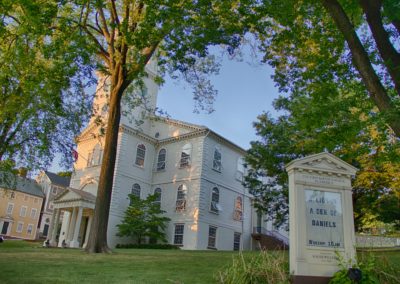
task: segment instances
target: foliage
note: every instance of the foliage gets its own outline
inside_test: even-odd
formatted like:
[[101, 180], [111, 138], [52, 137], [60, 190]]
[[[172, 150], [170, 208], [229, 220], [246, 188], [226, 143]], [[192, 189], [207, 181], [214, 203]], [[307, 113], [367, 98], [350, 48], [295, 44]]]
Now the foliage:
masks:
[[125, 215], [121, 224], [117, 225], [118, 229], [118, 236], [127, 236], [135, 238], [139, 246], [146, 237], [163, 242], [167, 241], [165, 237], [165, 230], [170, 219], [169, 217], [161, 216], [166, 212], [161, 209], [159, 203], [156, 202], [158, 197], [157, 194], [149, 195], [146, 199], [142, 199], [132, 194], [129, 195], [130, 200], [130, 204], [125, 213]]
[[72, 173], [71, 171], [64, 171], [62, 172], [58, 172], [57, 175], [63, 177], [71, 177]]
[[[398, 270], [384, 257], [382, 257], [378, 260], [374, 254], [370, 253], [363, 253], [359, 255], [359, 259], [354, 263], [348, 263], [337, 253], [339, 264], [340, 270], [333, 275], [333, 277], [329, 283], [332, 284], [348, 284], [355, 283], [376, 284], [380, 283], [384, 284], [399, 283], [400, 281], [400, 276]], [[361, 270], [361, 281], [357, 282], [351, 280], [348, 275], [349, 271], [349, 267], [353, 268], [357, 268]]]
[[[249, 166], [248, 175], [245, 179], [245, 184], [257, 198], [257, 206], [266, 211], [268, 215], [278, 226], [287, 223], [288, 211], [288, 178], [285, 169], [285, 165], [294, 159], [324, 151], [330, 152], [359, 169], [356, 177], [353, 181], [353, 190], [355, 221], [357, 230], [362, 230], [364, 222], [373, 215], [379, 220], [391, 223], [398, 223], [398, 205], [400, 189], [399, 164], [400, 153], [399, 144], [396, 139], [388, 131], [387, 127], [376, 112], [375, 107], [369, 102], [367, 97], [362, 98], [357, 94], [336, 87], [332, 85], [330, 89], [310, 94], [305, 93], [287, 98], [281, 97], [274, 102], [275, 109], [284, 113], [275, 119], [266, 113], [259, 116], [257, 121], [254, 125], [260, 139], [251, 143], [246, 160]], [[387, 202], [392, 206], [383, 206]]]
[[20, 0], [12, 1], [5, 0], [0, 3], [0, 122], [0, 164], [11, 162], [34, 169], [48, 166], [57, 151], [65, 154], [65, 165], [70, 165], [72, 161], [71, 152], [73, 145], [73, 140], [88, 117], [90, 98], [82, 91], [91, 81], [87, 66], [90, 66], [90, 55], [76, 42], [76, 32], [67, 29], [62, 33], [52, 27], [57, 22], [58, 6], [55, 1], [24, 1]]
[[234, 258], [232, 265], [222, 271], [216, 276], [216, 280], [220, 283], [228, 284], [269, 283], [273, 284], [276, 283], [290, 283], [289, 267], [288, 262], [284, 254], [281, 252], [262, 251], [249, 259], [240, 254]]
[[253, 27], [262, 43], [261, 48], [265, 55], [264, 60], [275, 69], [273, 78], [282, 93], [287, 93], [293, 98], [299, 95], [312, 95], [318, 92], [322, 98], [330, 99], [332, 89], [346, 90], [363, 100], [367, 97], [377, 106], [380, 112], [380, 118], [389, 124], [399, 138], [400, 132], [400, 111], [399, 107], [400, 89], [400, 54], [398, 50], [398, 42], [400, 34], [400, 11], [396, 1], [343, 1], [339, 0], [307, 1], [290, 0], [284, 1], [271, 0], [263, 2], [263, 6], [257, 10], [259, 17]]
[[180, 249], [178, 246], [170, 244], [118, 244], [117, 243], [116, 248], [127, 249], [171, 249], [173, 250]]

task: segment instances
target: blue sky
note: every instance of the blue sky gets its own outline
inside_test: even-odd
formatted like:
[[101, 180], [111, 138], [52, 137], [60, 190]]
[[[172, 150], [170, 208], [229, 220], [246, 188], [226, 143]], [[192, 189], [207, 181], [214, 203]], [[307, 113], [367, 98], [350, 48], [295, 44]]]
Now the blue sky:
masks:
[[245, 57], [244, 61], [240, 62], [233, 60], [224, 59], [221, 68], [219, 75], [212, 77], [212, 83], [218, 91], [218, 95], [214, 104], [215, 111], [210, 114], [201, 113], [199, 114], [193, 112], [194, 108], [194, 102], [192, 96], [192, 90], [182, 82], [166, 78], [166, 82], [161, 88], [158, 95], [158, 107], [167, 112], [171, 118], [206, 126], [236, 144], [247, 150], [250, 146], [250, 142], [256, 139], [255, 131], [252, 125], [258, 115], [265, 111], [277, 115], [272, 106], [272, 101], [278, 96], [278, 92], [271, 78], [272, 70], [268, 65], [262, 65], [250, 64], [245, 61], [250, 59]]

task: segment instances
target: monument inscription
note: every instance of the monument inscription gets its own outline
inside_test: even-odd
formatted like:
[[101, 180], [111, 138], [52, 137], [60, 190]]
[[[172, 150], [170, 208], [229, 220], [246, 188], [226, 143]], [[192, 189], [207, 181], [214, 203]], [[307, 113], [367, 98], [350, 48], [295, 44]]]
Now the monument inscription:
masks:
[[327, 192], [310, 189], [305, 189], [306, 217], [307, 246], [314, 247], [337, 248], [343, 248], [344, 244], [343, 227], [343, 221], [341, 201], [341, 193]]

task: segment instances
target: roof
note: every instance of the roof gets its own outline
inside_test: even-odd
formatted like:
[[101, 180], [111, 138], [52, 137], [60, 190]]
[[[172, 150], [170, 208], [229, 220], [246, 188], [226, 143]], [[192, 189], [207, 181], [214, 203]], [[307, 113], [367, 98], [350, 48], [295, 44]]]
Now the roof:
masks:
[[[243, 154], [247, 154], [246, 150], [234, 143], [219, 134], [206, 126], [194, 124], [174, 119], [162, 117], [160, 116], [155, 116], [153, 119], [164, 122], [165, 123], [183, 127], [191, 129], [195, 131], [203, 132], [204, 134], [208, 133], [212, 135], [219, 140], [225, 143], [226, 144], [231, 146]], [[177, 137], [171, 137], [164, 139], [160, 140], [160, 142], [168, 141], [169, 140], [179, 138]], [[182, 136], [189, 135], [192, 133], [186, 133], [188, 134], [179, 135]]]
[[53, 201], [55, 203], [61, 203], [65, 201], [66, 200], [61, 200], [62, 197], [68, 194], [71, 192], [79, 196], [79, 200], [80, 199], [93, 203], [97, 202], [96, 201], [96, 196], [88, 192], [81, 190], [76, 189], [69, 187], [68, 188], [56, 196]]
[[45, 171], [45, 173], [48, 177], [50, 180], [52, 184], [59, 185], [64, 187], [68, 187], [70, 183], [70, 178], [68, 177], [63, 177], [51, 172], [47, 171]]
[[76, 189], [68, 187], [70, 188], [67, 189], [77, 194], [82, 197], [82, 199], [86, 200], [87, 201], [95, 202], [96, 200], [96, 196], [86, 191]]
[[11, 181], [11, 183], [16, 186], [15, 187], [5, 183], [4, 179], [0, 179], [0, 187], [8, 189], [12, 189], [17, 191], [36, 196], [40, 197], [44, 197], [44, 193], [41, 191], [41, 187], [35, 181], [31, 179], [18, 176], [15, 176], [15, 185], [13, 181]]

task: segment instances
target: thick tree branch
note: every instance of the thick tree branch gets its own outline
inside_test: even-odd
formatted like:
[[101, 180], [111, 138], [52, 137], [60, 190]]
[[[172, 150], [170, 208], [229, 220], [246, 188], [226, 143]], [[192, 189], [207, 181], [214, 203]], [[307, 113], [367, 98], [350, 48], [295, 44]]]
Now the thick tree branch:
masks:
[[394, 47], [390, 41], [389, 35], [385, 29], [383, 25], [381, 14], [382, 2], [381, 0], [360, 0], [360, 4], [366, 16], [367, 21], [378, 48], [380, 54], [391, 77], [398, 95], [400, 96], [400, 55]]
[[98, 8], [97, 9], [98, 13], [100, 17], [101, 24], [101, 28], [103, 32], [103, 34], [106, 39], [109, 45], [110, 43], [110, 34], [108, 29], [107, 22], [103, 9], [100, 7]]
[[111, 0], [111, 15], [114, 23], [115, 22], [118, 26], [120, 25], [120, 21], [118, 15], [115, 3], [115, 0]]
[[396, 29], [399, 35], [400, 35], [400, 20], [394, 20], [393, 19], [392, 24]]
[[322, 3], [325, 8], [332, 17], [338, 28], [343, 35], [348, 45], [352, 55], [353, 62], [361, 77], [368, 91], [371, 98], [380, 110], [389, 114], [388, 121], [389, 125], [395, 133], [397, 137], [400, 137], [400, 115], [396, 109], [372, 66], [368, 55], [360, 41], [348, 17], [340, 4], [337, 0], [323, 0]]

